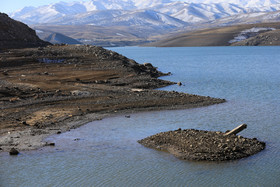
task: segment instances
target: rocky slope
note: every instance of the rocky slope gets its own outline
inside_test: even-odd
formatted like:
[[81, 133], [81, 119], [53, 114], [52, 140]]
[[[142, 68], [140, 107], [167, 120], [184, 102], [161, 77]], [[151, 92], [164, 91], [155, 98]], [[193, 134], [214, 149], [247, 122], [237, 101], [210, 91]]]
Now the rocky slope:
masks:
[[280, 44], [280, 29], [276, 29], [278, 30], [269, 31], [269, 32], [262, 33], [256, 36], [248, 38], [248, 39], [232, 44], [234, 46], [279, 46]]
[[[278, 38], [280, 37], [277, 30], [280, 29], [279, 22], [274, 23], [269, 23], [249, 24], [245, 24], [233, 26], [220, 27], [204, 29], [194, 31], [190, 32], [183, 32], [179, 34], [174, 34], [167, 38], [153, 43], [147, 44], [148, 46], [165, 47], [174, 47], [197, 46], [219, 46], [242, 45], [278, 45]], [[243, 33], [244, 33], [246, 30], [246, 37], [248, 40], [238, 43], [232, 41]], [[254, 28], [260, 30], [260, 32], [249, 32], [250, 30], [254, 30]]]
[[19, 48], [33, 47], [46, 46], [50, 44], [50, 43], [40, 40], [36, 34], [35, 31], [30, 28], [26, 25], [20, 22], [14, 20], [10, 18], [6, 14], [0, 13], [0, 49], [4, 49]]

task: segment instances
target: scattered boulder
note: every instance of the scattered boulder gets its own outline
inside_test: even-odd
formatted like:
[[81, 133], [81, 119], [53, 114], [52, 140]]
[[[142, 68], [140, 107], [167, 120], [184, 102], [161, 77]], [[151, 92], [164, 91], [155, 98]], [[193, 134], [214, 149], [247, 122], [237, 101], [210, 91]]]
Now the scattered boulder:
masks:
[[19, 153], [19, 151], [17, 149], [13, 148], [9, 151], [10, 156], [11, 155], [18, 155]]
[[55, 146], [55, 143], [51, 142], [46, 142], [46, 144], [44, 145], [49, 146]]
[[15, 102], [20, 100], [20, 98], [18, 97], [12, 97], [14, 98], [10, 98], [9, 101], [11, 102]]
[[21, 123], [26, 126], [30, 126], [26, 121], [22, 121]]
[[91, 93], [87, 91], [75, 90], [70, 92], [72, 94], [70, 95], [77, 96], [89, 96], [90, 94]]
[[150, 63], [144, 63], [143, 65], [148, 68], [154, 68], [152, 64]]
[[4, 70], [2, 74], [6, 76], [8, 76], [9, 75], [7, 70]]

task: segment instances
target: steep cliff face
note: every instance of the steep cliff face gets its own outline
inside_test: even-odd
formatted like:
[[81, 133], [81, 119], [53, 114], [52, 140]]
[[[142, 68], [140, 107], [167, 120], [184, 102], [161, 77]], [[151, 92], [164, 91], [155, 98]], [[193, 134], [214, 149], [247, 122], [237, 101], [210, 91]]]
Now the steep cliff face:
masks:
[[43, 41], [39, 39], [34, 30], [33, 30], [26, 25], [18, 21], [16, 21], [12, 19], [7, 15], [2, 13], [0, 13], [0, 49], [22, 48], [31, 47], [37, 47], [50, 45], [50, 43]]

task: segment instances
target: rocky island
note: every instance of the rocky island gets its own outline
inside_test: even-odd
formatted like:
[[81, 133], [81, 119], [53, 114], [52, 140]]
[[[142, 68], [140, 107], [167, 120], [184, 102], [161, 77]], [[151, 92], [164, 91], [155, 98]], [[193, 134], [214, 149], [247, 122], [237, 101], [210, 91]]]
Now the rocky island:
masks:
[[240, 136], [233, 134], [228, 134], [218, 131], [210, 131], [190, 129], [178, 129], [178, 130], [159, 133], [138, 141], [141, 144], [147, 147], [152, 148], [163, 151], [166, 151], [181, 159], [187, 160], [198, 161], [224, 161], [240, 159], [246, 157], [250, 156], [257, 153], [261, 151], [265, 148], [265, 143], [259, 141], [255, 138], [251, 139]]

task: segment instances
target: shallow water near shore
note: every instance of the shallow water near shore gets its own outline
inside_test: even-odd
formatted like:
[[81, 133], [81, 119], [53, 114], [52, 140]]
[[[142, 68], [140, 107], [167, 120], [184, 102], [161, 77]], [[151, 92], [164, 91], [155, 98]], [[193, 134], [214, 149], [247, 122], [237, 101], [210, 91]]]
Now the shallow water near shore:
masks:
[[[280, 47], [211, 47], [179, 48], [150, 48], [126, 47], [111, 49], [135, 60], [140, 63], [149, 62], [164, 72], [172, 72], [172, 76], [162, 78], [184, 84], [180, 87], [176, 85], [163, 88], [163, 90], [172, 90], [214, 97], [225, 98], [228, 102], [207, 107], [183, 110], [134, 113], [128, 119], [123, 115], [104, 119], [100, 121], [95, 121], [80, 128], [62, 134], [49, 137], [48, 140], [56, 143], [56, 147], [46, 147], [36, 151], [24, 152], [13, 158], [6, 153], [0, 154], [0, 186], [280, 186], [280, 142], [279, 138], [280, 126]], [[193, 162], [180, 160], [167, 153], [145, 148], [136, 141], [159, 132], [174, 130], [180, 128], [185, 129], [192, 128], [204, 130], [213, 130], [224, 131], [231, 129], [242, 123], [246, 123], [249, 127], [239, 134], [250, 138], [255, 137], [268, 144], [265, 150], [251, 157], [232, 162]]]

